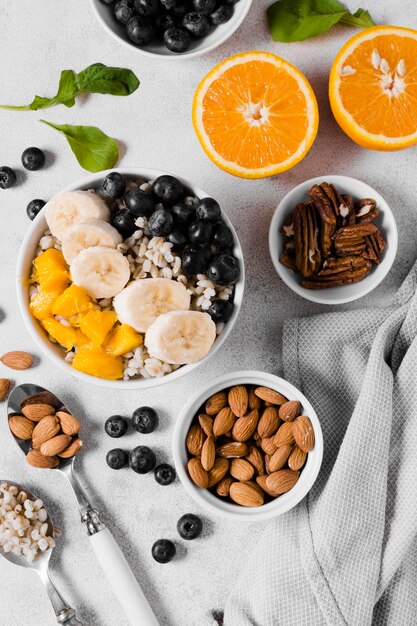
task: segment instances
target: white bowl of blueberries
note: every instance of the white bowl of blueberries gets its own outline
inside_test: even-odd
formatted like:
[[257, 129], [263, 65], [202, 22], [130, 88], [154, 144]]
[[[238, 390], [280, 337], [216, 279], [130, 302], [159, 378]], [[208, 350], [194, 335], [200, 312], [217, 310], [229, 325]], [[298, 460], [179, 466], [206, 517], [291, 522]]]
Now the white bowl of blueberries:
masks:
[[94, 13], [105, 29], [119, 41], [145, 55], [168, 58], [189, 57], [196, 57], [221, 45], [234, 33], [243, 21], [250, 8], [252, 0], [90, 0]]

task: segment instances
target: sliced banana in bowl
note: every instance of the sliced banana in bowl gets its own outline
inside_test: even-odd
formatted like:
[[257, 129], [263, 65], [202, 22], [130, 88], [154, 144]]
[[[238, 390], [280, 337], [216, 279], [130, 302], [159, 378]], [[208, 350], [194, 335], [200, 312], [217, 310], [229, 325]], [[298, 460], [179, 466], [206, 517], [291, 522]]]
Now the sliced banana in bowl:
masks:
[[90, 295], [97, 299], [106, 298], [111, 298], [120, 292], [130, 279], [130, 267], [127, 259], [120, 251], [102, 246], [98, 246], [84, 249], [79, 253], [70, 266], [70, 272], [74, 284], [84, 288]]
[[99, 219], [91, 218], [84, 221], [75, 223], [67, 229], [66, 233], [62, 242], [62, 252], [67, 263], [70, 265], [79, 253], [84, 249], [92, 247], [101, 246], [112, 248], [116, 248], [118, 244], [122, 242], [122, 237], [118, 231], [109, 223]]
[[62, 241], [64, 240], [67, 233], [68, 228], [77, 222], [81, 222], [91, 218], [102, 220], [106, 222], [110, 222], [110, 210], [105, 201], [97, 194], [91, 191], [78, 190], [59, 193], [55, 196], [45, 205], [44, 210], [45, 217], [49, 228], [53, 236]]

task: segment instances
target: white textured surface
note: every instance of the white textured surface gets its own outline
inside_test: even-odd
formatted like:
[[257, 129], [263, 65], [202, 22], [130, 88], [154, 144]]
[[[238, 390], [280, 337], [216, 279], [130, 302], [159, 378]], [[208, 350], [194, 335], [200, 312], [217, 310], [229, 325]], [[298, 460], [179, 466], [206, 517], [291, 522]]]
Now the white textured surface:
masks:
[[[219, 607], [262, 530], [263, 524], [244, 525], [208, 518], [190, 500], [179, 483], [165, 488], [157, 485], [152, 476], [139, 476], [130, 471], [113, 472], [105, 465], [105, 454], [115, 443], [103, 434], [103, 419], [114, 413], [129, 415], [138, 405], [151, 404], [161, 412], [161, 427], [156, 434], [141, 436], [131, 434], [119, 443], [129, 448], [144, 442], [156, 448], [159, 459], [171, 461], [170, 441], [175, 418], [184, 400], [203, 379], [236, 369], [260, 369], [281, 374], [280, 332], [282, 319], [326, 310], [294, 295], [278, 278], [268, 256], [267, 236], [270, 217], [283, 194], [304, 179], [333, 172], [363, 179], [384, 194], [396, 215], [400, 241], [399, 252], [390, 275], [372, 295], [345, 308], [359, 308], [367, 303], [383, 301], [400, 285], [415, 257], [416, 210], [415, 149], [389, 154], [368, 152], [354, 145], [339, 129], [331, 116], [327, 98], [327, 77], [335, 53], [354, 30], [337, 26], [330, 34], [299, 44], [273, 44], [268, 33], [264, 11], [270, 0], [255, 1], [246, 20], [235, 36], [219, 49], [200, 59], [168, 64], [135, 55], [108, 37], [94, 18], [87, 3], [21, 0], [0, 5], [2, 68], [0, 103], [28, 103], [35, 94], [53, 95], [62, 68], [78, 70], [93, 62], [132, 67], [141, 79], [140, 89], [126, 100], [97, 95], [81, 99], [73, 109], [61, 107], [38, 113], [0, 111], [1, 138], [0, 163], [19, 167], [21, 151], [32, 144], [48, 150], [48, 166], [43, 171], [22, 174], [20, 186], [0, 193], [0, 213], [2, 221], [0, 304], [1, 311], [0, 352], [12, 349], [36, 350], [20, 319], [15, 297], [14, 272], [18, 248], [28, 223], [24, 207], [34, 197], [48, 197], [83, 175], [63, 137], [36, 121], [42, 117], [56, 123], [95, 124], [123, 143], [123, 166], [153, 167], [181, 174], [216, 196], [238, 230], [246, 259], [247, 287], [242, 312], [231, 337], [215, 359], [185, 379], [154, 391], [114, 393], [80, 384], [56, 371], [43, 357], [34, 369], [12, 376], [17, 383], [31, 381], [53, 388], [83, 420], [84, 453], [77, 464], [85, 489], [106, 517], [164, 626], [196, 626], [202, 623], [201, 614], [211, 607]], [[296, 64], [310, 79], [319, 101], [321, 120], [318, 137], [308, 156], [296, 168], [278, 178], [261, 181], [237, 180], [215, 168], [201, 151], [190, 122], [191, 97], [199, 80], [213, 65], [230, 54], [250, 49], [272, 50]], [[87, 624], [98, 626], [125, 626], [126, 622], [92, 554], [73, 499], [62, 476], [29, 469], [8, 433], [4, 406], [0, 426], [0, 478], [10, 478], [27, 485], [43, 498], [63, 533], [52, 560], [52, 573], [59, 587]], [[0, 604], [1, 626], [18, 626], [29, 621], [36, 626], [50, 626], [56, 622], [39, 580], [28, 570], [20, 570], [5, 561], [0, 561], [2, 588]], [[375, 21], [417, 27], [413, 0], [369, 3]], [[206, 521], [206, 536], [194, 542], [180, 542], [175, 529], [177, 519], [187, 511], [202, 513]], [[159, 537], [178, 539], [178, 558], [167, 566], [153, 562], [149, 547]], [[347, 2], [351, 9], [357, 9], [358, 2]], [[0, 376], [11, 374], [1, 366]]]

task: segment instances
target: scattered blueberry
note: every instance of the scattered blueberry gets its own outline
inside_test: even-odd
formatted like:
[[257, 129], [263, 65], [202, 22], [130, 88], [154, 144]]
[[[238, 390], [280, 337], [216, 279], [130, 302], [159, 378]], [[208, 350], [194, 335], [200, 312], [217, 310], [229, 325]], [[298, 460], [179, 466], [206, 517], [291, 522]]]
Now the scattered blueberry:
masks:
[[159, 418], [157, 413], [152, 407], [144, 406], [137, 409], [133, 412], [132, 419], [132, 425], [139, 433], [146, 434], [153, 432], [158, 427], [159, 423]]
[[149, 447], [145, 446], [139, 446], [130, 451], [129, 456], [129, 465], [133, 471], [140, 474], [144, 474], [148, 472], [155, 468], [156, 462], [156, 458], [155, 454]]
[[116, 213], [112, 217], [111, 223], [121, 235], [125, 238], [130, 237], [137, 228], [135, 224], [135, 218], [130, 212], [127, 208], [122, 208]]
[[124, 200], [126, 205], [130, 212], [137, 217], [142, 216], [149, 216], [155, 209], [155, 201], [153, 195], [142, 190], [136, 187], [128, 190], [125, 196]]
[[198, 38], [202, 38], [206, 36], [210, 28], [210, 23], [207, 16], [201, 13], [194, 12], [190, 12], [185, 15], [183, 19], [183, 26], [193, 37]]
[[150, 217], [148, 223], [148, 228], [153, 236], [165, 236], [170, 233], [173, 227], [174, 222], [173, 217], [171, 213], [163, 209], [159, 209], [154, 211]]
[[203, 524], [201, 519], [197, 516], [193, 514], [185, 514], [178, 520], [177, 525], [177, 529], [180, 536], [185, 540], [192, 540], [200, 536], [203, 528]]
[[31, 221], [32, 221], [45, 205], [46, 203], [44, 200], [40, 199], [35, 199], [31, 201], [30, 201], [26, 208], [27, 215]]
[[207, 311], [207, 312], [212, 318], [214, 322], [225, 322], [229, 320], [233, 313], [233, 306], [231, 302], [227, 300], [218, 299], [216, 300], [212, 300], [211, 305]]
[[166, 239], [175, 246], [182, 246], [186, 244], [187, 242], [187, 237], [185, 233], [181, 230], [177, 229], [173, 229], [167, 236]]
[[17, 180], [17, 176], [14, 170], [7, 166], [2, 166], [0, 169], [0, 188], [7, 189], [11, 187], [15, 184]]
[[196, 209], [196, 213], [198, 218], [208, 220], [213, 222], [217, 222], [221, 217], [221, 210], [220, 206], [217, 201], [209, 197], [200, 199]]
[[153, 190], [156, 196], [166, 205], [172, 205], [182, 198], [184, 192], [183, 185], [175, 177], [167, 175], [162, 175], [155, 180], [153, 184]]
[[185, 52], [188, 48], [190, 44], [190, 37], [188, 31], [181, 27], [173, 27], [164, 32], [164, 41], [167, 48], [171, 51], [176, 53], [180, 53]]
[[203, 14], [208, 15], [213, 12], [216, 6], [216, 0], [193, 0], [193, 4], [195, 11], [196, 11]]
[[159, 3], [158, 0], [134, 0], [134, 8], [137, 14], [140, 15], [152, 17], [150, 16], [156, 16], [158, 11], [158, 7]]
[[142, 46], [148, 44], [154, 39], [155, 35], [153, 24], [149, 17], [136, 15], [131, 18], [127, 24], [126, 31], [128, 37], [135, 45]]
[[105, 423], [105, 431], [110, 437], [114, 438], [118, 438], [123, 436], [127, 431], [128, 427], [128, 423], [126, 419], [120, 416], [116, 415], [117, 416], [112, 416], [107, 419]]
[[106, 461], [108, 465], [111, 469], [118, 470], [127, 465], [128, 458], [127, 453], [121, 449], [113, 449], [108, 452], [106, 456]]
[[135, 12], [133, 6], [129, 0], [118, 0], [114, 5], [113, 9], [116, 20], [120, 23], [126, 26], [130, 19], [134, 16]]
[[155, 479], [160, 485], [166, 486], [172, 483], [176, 479], [176, 474], [175, 470], [171, 465], [163, 463], [157, 466], [154, 471]]
[[233, 240], [234, 242], [233, 234], [231, 230], [227, 225], [220, 221], [215, 227], [213, 236], [212, 240], [214, 244], [220, 248], [229, 248], [233, 246]]
[[167, 30], [172, 27], [174, 27], [176, 23], [174, 17], [167, 13], [162, 13], [156, 17], [155, 22], [155, 28], [157, 33], [161, 35]]
[[240, 274], [239, 262], [233, 256], [222, 254], [212, 259], [207, 268], [207, 274], [208, 278], [217, 284], [222, 285], [230, 285], [234, 284], [239, 280]]
[[175, 204], [171, 207], [171, 211], [175, 218], [175, 222], [179, 224], [188, 224], [195, 216], [195, 209], [191, 206], [182, 202], [180, 202]]
[[109, 197], [113, 199], [117, 199], [124, 195], [126, 186], [126, 182], [124, 176], [118, 172], [112, 172], [106, 176], [103, 181], [102, 186], [104, 193]]
[[213, 25], [217, 26], [225, 23], [231, 18], [233, 10], [230, 4], [221, 4], [215, 11], [210, 14], [210, 19]]
[[152, 555], [155, 560], [160, 563], [167, 563], [175, 557], [176, 551], [175, 545], [172, 541], [165, 539], [160, 539], [155, 542], [152, 547]]
[[196, 244], [191, 244], [184, 247], [182, 255], [182, 266], [183, 270], [186, 275], [191, 276], [202, 273], [204, 273], [206, 263], [206, 259], [204, 249], [200, 246]]
[[195, 243], [203, 243], [207, 242], [211, 239], [213, 228], [212, 223], [206, 220], [200, 219], [191, 223], [188, 233], [190, 242]]
[[40, 169], [44, 166], [45, 162], [45, 156], [44, 152], [40, 149], [36, 147], [30, 147], [25, 149], [21, 157], [21, 161], [24, 168], [30, 171], [35, 171]]

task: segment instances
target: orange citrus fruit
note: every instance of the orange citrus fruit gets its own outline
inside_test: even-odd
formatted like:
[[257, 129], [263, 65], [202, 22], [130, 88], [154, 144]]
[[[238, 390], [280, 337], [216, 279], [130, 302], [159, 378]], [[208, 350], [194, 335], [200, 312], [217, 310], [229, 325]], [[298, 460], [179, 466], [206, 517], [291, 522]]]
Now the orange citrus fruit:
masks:
[[274, 175], [286, 171], [295, 165], [306, 155], [316, 137], [318, 126], [318, 108], [314, 92], [304, 75], [294, 66], [285, 60], [271, 53], [252, 51], [232, 56], [217, 65], [203, 78], [194, 95], [192, 115], [194, 128], [201, 144], [208, 157], [218, 166], [231, 174], [245, 178], [260, 178]]
[[417, 143], [417, 31], [395, 26], [378, 26], [367, 29], [350, 39], [339, 52], [332, 66], [329, 83], [329, 95], [332, 111], [339, 125], [352, 140], [366, 148], [381, 150], [396, 150], [408, 147]]

